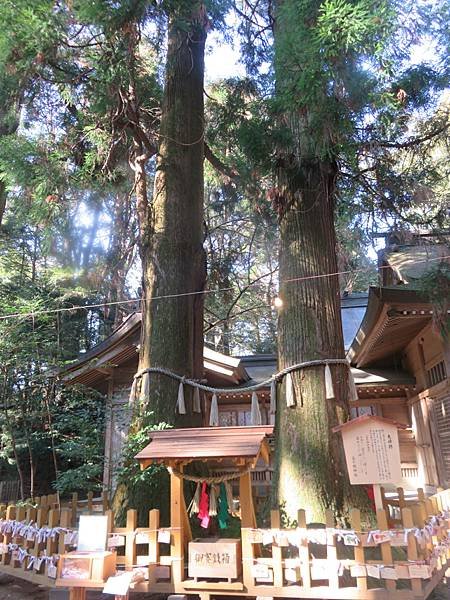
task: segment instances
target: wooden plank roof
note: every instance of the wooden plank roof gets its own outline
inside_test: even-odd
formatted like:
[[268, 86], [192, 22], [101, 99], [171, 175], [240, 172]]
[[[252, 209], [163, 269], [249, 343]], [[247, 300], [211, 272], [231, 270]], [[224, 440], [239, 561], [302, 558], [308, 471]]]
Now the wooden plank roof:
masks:
[[201, 460], [248, 459], [253, 461], [260, 456], [267, 462], [269, 453], [267, 438], [273, 431], [273, 426], [247, 426], [245, 427], [210, 427], [175, 429], [151, 432], [150, 437], [150, 443], [140, 452], [135, 457], [141, 464], [143, 468], [155, 461], [164, 462]]
[[367, 311], [350, 349], [346, 355], [353, 366], [360, 368], [383, 367], [392, 363], [392, 356], [401, 352], [408, 344], [432, 319], [433, 310], [428, 300], [416, 290], [401, 285], [390, 287], [371, 287], [369, 291], [369, 299]]

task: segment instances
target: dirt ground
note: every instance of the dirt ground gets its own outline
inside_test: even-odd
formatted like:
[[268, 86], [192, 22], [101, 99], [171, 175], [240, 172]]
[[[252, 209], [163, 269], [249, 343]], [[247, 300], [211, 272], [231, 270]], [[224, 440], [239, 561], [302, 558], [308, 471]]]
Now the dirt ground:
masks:
[[[49, 600], [49, 590], [19, 579], [14, 578], [8, 575], [4, 575], [0, 574], [0, 600]], [[88, 593], [87, 600], [113, 600], [112, 596], [93, 591]], [[132, 594], [132, 600], [147, 600], [157, 598], [149, 594]], [[55, 600], [63, 600], [62, 589], [58, 598], [55, 594]]]
[[[0, 600], [49, 600], [49, 590], [42, 588], [28, 582], [5, 575], [0, 575]], [[446, 600], [450, 599], [450, 591], [445, 582], [444, 582], [433, 591], [428, 600]], [[112, 600], [112, 596], [102, 594], [99, 592], [89, 592], [87, 600]], [[149, 594], [131, 594], [131, 600], [145, 600], [156, 599], [156, 596]], [[64, 600], [64, 595], [56, 597], [55, 595], [55, 600]]]
[[30, 583], [5, 575], [0, 575], [0, 600], [47, 600], [48, 596], [48, 591], [38, 587]]

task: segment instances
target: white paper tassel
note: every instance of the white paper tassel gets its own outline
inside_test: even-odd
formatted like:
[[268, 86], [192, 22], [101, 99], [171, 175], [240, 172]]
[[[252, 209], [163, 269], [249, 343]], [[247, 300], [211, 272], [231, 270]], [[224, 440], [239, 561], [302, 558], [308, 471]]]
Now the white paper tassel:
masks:
[[209, 506], [209, 516], [216, 516], [217, 514], [217, 495], [216, 490], [214, 485], [210, 485]]
[[150, 382], [149, 373], [144, 373], [141, 378], [141, 382], [140, 393], [139, 397], [140, 401], [146, 401], [148, 398], [149, 394]]
[[326, 364], [325, 367], [325, 385], [326, 399], [331, 399], [335, 398], [335, 394], [333, 384], [331, 372], [330, 368], [328, 364]]
[[183, 382], [180, 382], [178, 391], [177, 404], [176, 406], [179, 414], [186, 414], [186, 410], [184, 396], [184, 387]]
[[210, 418], [209, 425], [212, 426], [218, 426], [219, 424], [219, 419], [218, 402], [217, 395], [213, 394], [211, 403]]
[[262, 420], [258, 399], [256, 392], [252, 392], [251, 403], [251, 424], [254, 425], [260, 425], [262, 424]]
[[359, 399], [359, 398], [352, 371], [350, 366], [349, 364], [348, 375], [348, 397], [349, 401], [355, 401]]
[[270, 403], [269, 414], [273, 415], [276, 414], [277, 392], [277, 382], [275, 378], [272, 378], [270, 390]]
[[191, 501], [188, 511], [189, 516], [194, 516], [192, 515], [198, 514], [199, 510], [200, 499], [201, 487], [201, 483], [197, 482], [196, 490], [194, 495]]
[[194, 387], [193, 396], [193, 412], [196, 413], [201, 413], [201, 412], [200, 391], [198, 387]]
[[287, 407], [292, 407], [296, 405], [295, 399], [294, 388], [292, 376], [291, 372], [286, 373], [286, 401]]
[[138, 380], [137, 378], [133, 378], [133, 380], [130, 392], [129, 400], [129, 404], [133, 406], [136, 401], [137, 395], [137, 384]]

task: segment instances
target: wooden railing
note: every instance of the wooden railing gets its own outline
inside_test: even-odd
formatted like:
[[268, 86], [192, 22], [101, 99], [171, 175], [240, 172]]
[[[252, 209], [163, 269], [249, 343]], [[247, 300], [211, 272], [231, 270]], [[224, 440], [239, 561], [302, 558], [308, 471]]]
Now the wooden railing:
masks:
[[72, 549], [70, 535], [80, 511], [102, 512], [108, 516], [109, 548], [117, 548], [117, 565], [123, 569], [142, 568], [148, 579], [136, 585], [134, 590], [155, 593], [200, 594], [203, 600], [218, 594], [249, 596], [304, 598], [407, 600], [425, 599], [443, 578], [450, 558], [450, 544], [448, 536], [450, 525], [450, 490], [442, 491], [428, 498], [419, 489], [416, 500], [407, 502], [400, 492], [398, 499], [386, 501], [386, 508], [395, 507], [399, 512], [397, 522], [393, 524], [387, 510], [377, 510], [375, 531], [362, 530], [360, 511], [351, 510], [349, 529], [343, 529], [336, 523], [333, 513], [327, 512], [325, 526], [308, 526], [305, 510], [299, 510], [297, 527], [289, 529], [281, 528], [279, 511], [271, 511], [271, 528], [259, 529], [244, 528], [241, 532], [242, 552], [242, 573], [235, 581], [189, 579], [177, 576], [177, 568], [184, 559], [183, 543], [179, 543], [180, 530], [160, 527], [158, 510], [150, 510], [147, 527], [137, 528], [137, 510], [128, 510], [125, 527], [115, 527], [112, 511], [106, 509], [106, 497], [95, 499], [90, 495], [86, 501], [79, 501], [75, 496], [67, 503], [59, 505], [56, 497], [40, 498], [35, 507], [9, 506], [3, 508], [3, 523], [35, 523], [35, 528], [52, 530], [52, 534], [43, 539], [28, 537], [26, 533], [5, 532], [0, 537], [0, 571], [48, 587], [55, 585], [48, 568], [56, 561], [54, 557]]

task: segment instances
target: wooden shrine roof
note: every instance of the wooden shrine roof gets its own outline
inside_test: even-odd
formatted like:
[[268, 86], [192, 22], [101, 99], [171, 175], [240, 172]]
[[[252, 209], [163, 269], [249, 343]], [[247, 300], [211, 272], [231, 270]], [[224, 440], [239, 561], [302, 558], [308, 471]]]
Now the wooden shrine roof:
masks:
[[342, 424], [334, 427], [331, 431], [336, 432], [349, 429], [355, 426], [363, 424], [367, 422], [372, 423], [380, 423], [384, 425], [389, 425], [397, 427], [397, 429], [406, 429], [407, 425], [398, 422], [394, 420], [379, 416], [375, 415], [361, 415]]
[[150, 443], [134, 457], [141, 463], [141, 468], [145, 468], [154, 462], [190, 462], [194, 460], [205, 460], [220, 461], [225, 459], [232, 460], [242, 459], [254, 462], [260, 457], [268, 463], [269, 455], [269, 449], [267, 438], [273, 431], [273, 426], [248, 426], [244, 427], [210, 427], [175, 429], [151, 432], [150, 437]]
[[392, 365], [392, 357], [401, 353], [411, 341], [432, 319], [433, 309], [426, 297], [417, 291], [407, 286], [398, 285], [390, 287], [370, 287], [369, 292], [369, 300], [366, 313], [353, 342], [347, 354], [352, 366], [359, 368], [382, 368]]

